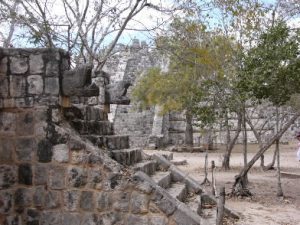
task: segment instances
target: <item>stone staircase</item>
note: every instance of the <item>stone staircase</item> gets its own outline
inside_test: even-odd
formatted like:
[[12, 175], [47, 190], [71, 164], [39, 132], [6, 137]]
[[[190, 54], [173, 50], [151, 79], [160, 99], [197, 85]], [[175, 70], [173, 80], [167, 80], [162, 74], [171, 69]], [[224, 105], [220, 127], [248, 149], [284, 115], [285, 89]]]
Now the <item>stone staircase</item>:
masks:
[[[197, 224], [205, 224], [212, 225], [216, 224], [216, 205], [217, 201], [214, 196], [203, 193], [200, 184], [170, 162], [165, 156], [156, 154], [152, 155], [148, 155], [138, 148], [130, 148], [129, 143], [129, 137], [126, 135], [114, 135], [113, 127], [112, 123], [107, 120], [107, 114], [103, 112], [100, 108], [88, 106], [75, 106], [64, 111], [65, 116], [73, 127], [79, 132], [82, 138], [88, 140], [100, 148], [107, 150], [109, 155], [118, 162], [124, 166], [131, 169], [133, 174], [133, 179], [145, 182], [160, 195], [157, 201], [162, 201], [161, 206], [161, 210], [167, 214], [177, 213], [180, 212], [176, 221], [177, 224], [188, 225]], [[239, 217], [226, 208], [225, 213], [228, 220], [233, 220]]]

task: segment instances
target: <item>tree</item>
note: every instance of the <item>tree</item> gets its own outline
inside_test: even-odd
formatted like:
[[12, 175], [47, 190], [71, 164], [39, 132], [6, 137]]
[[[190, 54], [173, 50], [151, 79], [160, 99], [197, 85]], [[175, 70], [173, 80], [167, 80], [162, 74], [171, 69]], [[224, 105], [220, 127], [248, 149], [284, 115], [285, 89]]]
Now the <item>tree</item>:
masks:
[[[291, 31], [284, 22], [278, 21], [264, 33], [260, 37], [258, 41], [257, 46], [249, 50], [248, 54], [244, 57], [243, 72], [241, 75], [241, 79], [239, 83], [239, 87], [246, 91], [255, 98], [263, 100], [264, 99], [268, 100], [276, 106], [284, 105], [289, 103], [293, 96], [299, 93], [300, 76], [299, 41], [300, 40], [299, 31]], [[251, 194], [247, 189], [247, 185], [245, 181], [248, 172], [253, 165], [272, 144], [281, 137], [293, 122], [298, 118], [300, 114], [299, 109], [291, 113], [290, 118], [285, 124], [254, 156], [235, 178], [235, 182], [233, 186], [233, 193], [243, 195]]]
[[[112, 0], [103, 0], [99, 1], [95, 0], [29, 0], [15, 1], [16, 4], [11, 4], [10, 0], [0, 0], [0, 7], [4, 8], [9, 12], [6, 16], [12, 19], [10, 25], [19, 29], [14, 32], [14, 36], [18, 38], [18, 44], [24, 44], [29, 41], [33, 46], [48, 47], [62, 47], [68, 50], [69, 52], [88, 63], [95, 63], [96, 68], [100, 70], [103, 66], [112, 52], [125, 30], [137, 30], [149, 32], [166, 23], [167, 19], [179, 10], [183, 12], [193, 6], [193, 1], [184, 0], [179, 3], [176, 1], [168, 4], [161, 2], [157, 5], [148, 0], [132, 0], [128, 1]], [[138, 17], [141, 11], [145, 11], [146, 7], [150, 11], [159, 11], [168, 18], [158, 20], [149, 27]], [[13, 38], [5, 40], [14, 44]], [[15, 7], [18, 1], [18, 8]], [[156, 21], [154, 17], [152, 21]]]

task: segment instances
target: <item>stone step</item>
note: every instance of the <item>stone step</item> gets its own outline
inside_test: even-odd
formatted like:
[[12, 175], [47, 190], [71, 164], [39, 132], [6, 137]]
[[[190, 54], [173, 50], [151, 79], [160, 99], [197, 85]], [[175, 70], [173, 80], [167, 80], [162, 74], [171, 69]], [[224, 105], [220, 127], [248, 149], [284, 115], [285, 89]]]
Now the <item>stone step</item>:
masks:
[[142, 159], [142, 153], [141, 149], [124, 149], [120, 150], [115, 150], [111, 151], [112, 155], [113, 160], [114, 159], [121, 164], [124, 165], [128, 166], [133, 165], [141, 161]]
[[127, 149], [130, 147], [129, 144], [129, 136], [127, 135], [112, 135], [108, 136], [90, 135], [85, 135], [81, 136], [89, 140], [95, 145], [100, 148], [105, 148], [110, 150], [114, 150]]
[[76, 119], [80, 119], [90, 121], [88, 120], [103, 121], [107, 121], [108, 119], [108, 117], [107, 112], [106, 112], [98, 106], [88, 106], [80, 104], [74, 104], [73, 107], [68, 108], [64, 109], [64, 113], [66, 117], [72, 119], [70, 120]]
[[78, 120], [75, 120], [71, 121], [72, 126], [82, 135], [94, 134], [97, 135], [113, 135], [113, 125], [111, 122], [107, 121], [90, 121]]
[[185, 198], [187, 194], [187, 188], [185, 184], [183, 183], [172, 183], [170, 187], [167, 190], [170, 195], [175, 198], [179, 200], [179, 201], [183, 201]]
[[134, 165], [134, 171], [141, 171], [145, 173], [150, 176], [152, 175], [156, 172], [157, 168], [157, 162], [154, 160], [146, 160], [148, 161], [143, 161]]
[[158, 171], [153, 175], [151, 177], [155, 182], [158, 185], [163, 188], [168, 189], [166, 188], [170, 187], [172, 179], [171, 181], [171, 175], [170, 171]]

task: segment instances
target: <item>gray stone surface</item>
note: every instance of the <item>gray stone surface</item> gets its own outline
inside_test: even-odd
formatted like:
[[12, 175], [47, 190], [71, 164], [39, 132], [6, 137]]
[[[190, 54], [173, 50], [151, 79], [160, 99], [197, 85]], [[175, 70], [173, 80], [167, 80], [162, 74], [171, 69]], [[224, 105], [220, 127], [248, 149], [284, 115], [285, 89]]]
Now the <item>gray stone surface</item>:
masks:
[[28, 93], [31, 94], [35, 95], [39, 95], [43, 93], [44, 86], [42, 76], [38, 75], [31, 75], [27, 77], [28, 89]]
[[0, 110], [0, 135], [6, 136], [10, 135], [14, 135], [16, 132], [16, 115], [13, 113], [5, 112], [1, 112]]
[[41, 216], [41, 224], [46, 225], [62, 225], [62, 213], [58, 211], [44, 211]]
[[21, 208], [26, 207], [31, 205], [33, 197], [32, 196], [33, 194], [31, 189], [23, 188], [17, 188], [14, 194], [14, 205], [17, 207]]
[[114, 200], [113, 207], [114, 209], [123, 212], [128, 212], [129, 210], [130, 197], [130, 193], [128, 192], [115, 192], [114, 196]]
[[140, 194], [139, 192], [133, 191], [131, 197], [131, 212], [135, 213], [144, 214], [142, 213], [147, 213], [148, 211], [149, 198], [148, 195], [144, 194]]
[[31, 161], [35, 152], [36, 152], [36, 142], [34, 138], [20, 138], [16, 140], [16, 155], [18, 160], [21, 161]]
[[65, 225], [81, 225], [81, 219], [82, 215], [78, 213], [63, 213], [62, 216], [62, 224]]
[[40, 212], [38, 210], [34, 209], [27, 209], [26, 215], [27, 223], [26, 225], [34, 225], [39, 224], [40, 216]]
[[100, 212], [109, 210], [110, 209], [111, 209], [113, 203], [112, 194], [109, 192], [99, 192], [96, 197], [96, 207]]
[[9, 90], [8, 81], [7, 77], [5, 76], [0, 76], [0, 98], [7, 98], [9, 93], [8, 90]]
[[53, 189], [64, 189], [66, 185], [66, 180], [65, 182], [66, 176], [66, 171], [64, 167], [54, 166], [53, 165], [50, 171], [50, 187]]
[[88, 174], [87, 170], [80, 167], [69, 167], [68, 170], [67, 178], [70, 186], [75, 187], [84, 187], [87, 183]]
[[0, 163], [8, 163], [12, 162], [13, 158], [14, 144], [14, 139], [0, 138]]
[[57, 61], [53, 60], [49, 61], [48, 61], [46, 65], [46, 70], [45, 75], [48, 77], [57, 76], [57, 75], [59, 72], [59, 65]]
[[47, 185], [48, 179], [49, 166], [48, 165], [40, 164], [35, 164], [34, 169], [34, 184], [37, 185]]
[[0, 191], [0, 214], [7, 214], [12, 212], [13, 206], [13, 193], [10, 191]]
[[57, 95], [59, 94], [59, 82], [58, 78], [54, 78], [50, 77], [51, 78], [45, 78], [45, 92], [46, 94]]
[[19, 76], [13, 75], [11, 76], [10, 77], [10, 96], [13, 97], [22, 97], [26, 95], [26, 80], [23, 76]]
[[23, 74], [27, 72], [28, 70], [28, 59], [27, 57], [23, 57], [18, 56], [14, 57], [10, 57], [10, 70], [12, 74]]
[[84, 191], [81, 193], [80, 202], [80, 208], [83, 210], [87, 211], [91, 211], [93, 210], [95, 205], [94, 202], [94, 196], [93, 192], [89, 191]]
[[90, 170], [89, 168], [88, 175], [88, 187], [94, 189], [101, 189], [102, 185], [101, 183], [103, 179], [103, 174], [101, 173], [103, 173], [101, 169], [99, 168], [91, 168]]
[[55, 161], [62, 163], [67, 163], [69, 160], [69, 148], [67, 144], [61, 144], [53, 146], [53, 154], [52, 159]]
[[8, 69], [7, 65], [8, 59], [7, 57], [4, 57], [0, 59], [0, 77], [3, 76], [5, 76], [7, 73], [7, 67]]
[[[23, 136], [27, 136], [35, 134], [34, 133], [34, 114], [31, 112], [26, 112], [22, 113], [18, 113], [17, 120], [17, 125], [16, 127], [17, 135]], [[34, 148], [35, 150], [35, 147]]]
[[32, 181], [33, 177], [32, 168], [31, 164], [27, 163], [23, 163], [25, 164], [20, 164], [18, 167], [18, 183], [21, 184], [28, 185], [32, 185]]
[[64, 191], [63, 197], [64, 207], [67, 211], [77, 211], [78, 207], [79, 209], [79, 204], [80, 196], [81, 192], [77, 190], [71, 190], [67, 191]]
[[43, 55], [41, 54], [36, 55], [32, 54], [31, 54], [29, 58], [30, 74], [39, 74], [44, 72], [44, 66]]
[[61, 195], [59, 191], [48, 191], [45, 195], [45, 208], [48, 209], [52, 209], [57, 208], [61, 206], [61, 200], [60, 195]]
[[149, 218], [149, 223], [147, 224], [152, 225], [167, 225], [168, 222], [166, 218], [162, 216], [152, 216], [150, 217]]
[[46, 193], [45, 186], [40, 186], [36, 187], [33, 191], [33, 202], [34, 206], [38, 208], [40, 207], [44, 207], [45, 205], [45, 199]]
[[133, 225], [147, 225], [148, 223], [148, 218], [145, 216], [139, 216], [133, 215], [129, 215], [128, 218], [128, 224]]
[[14, 185], [17, 180], [17, 174], [15, 166], [4, 165], [0, 165], [0, 190], [9, 188]]

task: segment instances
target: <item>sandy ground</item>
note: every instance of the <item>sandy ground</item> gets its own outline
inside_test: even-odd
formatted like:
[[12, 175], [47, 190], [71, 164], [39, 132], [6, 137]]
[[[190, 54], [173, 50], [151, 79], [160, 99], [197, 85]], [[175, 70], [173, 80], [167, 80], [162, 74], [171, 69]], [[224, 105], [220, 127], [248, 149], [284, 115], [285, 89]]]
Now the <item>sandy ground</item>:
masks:
[[[226, 206], [241, 215], [241, 219], [235, 224], [240, 225], [300, 225], [300, 178], [295, 179], [282, 177], [281, 180], [284, 197], [277, 198], [277, 171], [273, 170], [265, 172], [261, 170], [260, 165], [258, 161], [250, 171], [248, 176], [249, 182], [249, 188], [254, 197], [242, 199], [226, 197]], [[230, 191], [234, 180], [234, 176], [237, 175], [243, 165], [242, 146], [236, 146], [233, 151], [230, 163], [232, 168], [229, 172], [221, 170], [221, 166], [223, 151], [222, 146], [218, 146], [218, 150], [210, 151], [208, 155], [209, 166], [214, 159], [216, 166], [216, 173], [215, 171], [217, 190], [220, 185], [225, 185], [227, 195]], [[204, 173], [205, 153], [198, 153], [174, 152], [174, 161], [187, 160], [187, 165], [177, 166], [181, 169], [187, 172], [192, 177], [201, 183], [204, 181]], [[286, 171], [292, 173], [300, 174], [300, 163], [296, 158], [296, 142], [288, 145], [280, 145], [281, 155], [281, 171]], [[265, 165], [271, 162], [274, 149], [269, 149], [265, 155]], [[258, 149], [256, 145], [249, 145], [248, 162]], [[211, 192], [211, 186], [203, 186], [207, 192]], [[211, 172], [209, 169], [208, 174], [208, 178], [211, 182]], [[169, 154], [169, 152], [162, 151], [158, 151], [160, 153]], [[150, 154], [157, 151], [145, 151]]]

